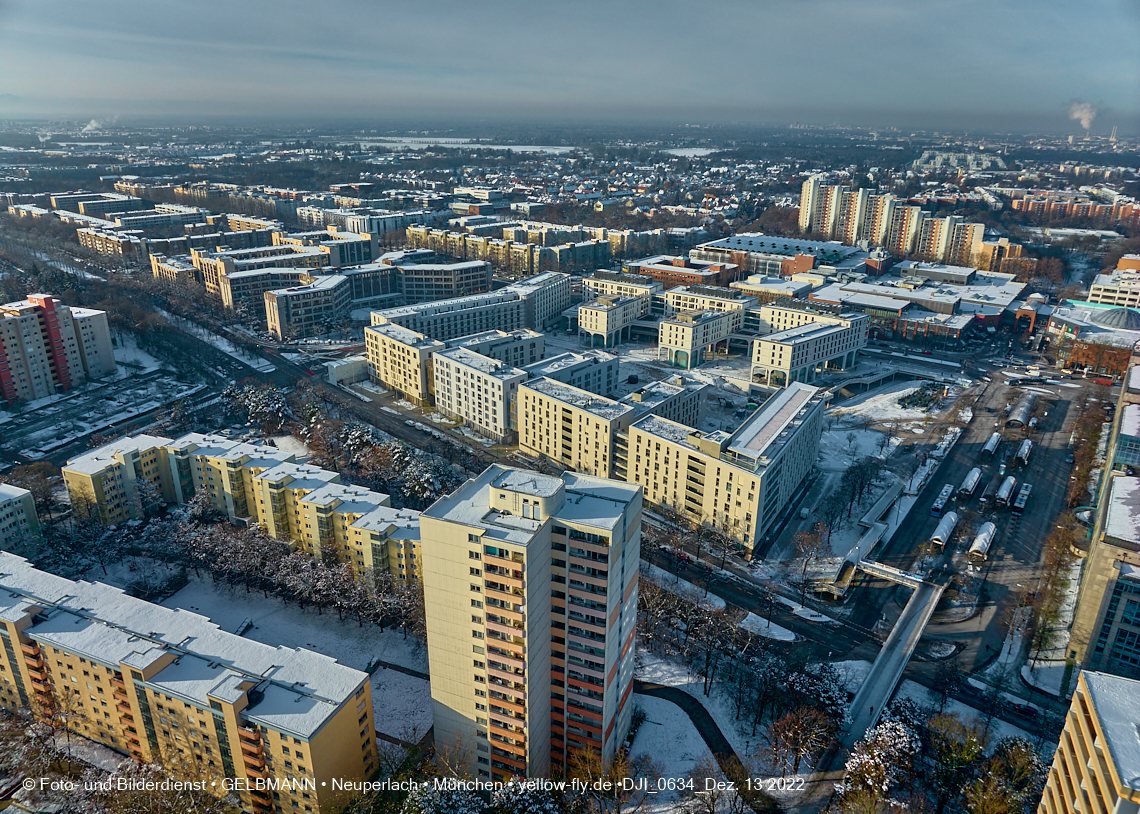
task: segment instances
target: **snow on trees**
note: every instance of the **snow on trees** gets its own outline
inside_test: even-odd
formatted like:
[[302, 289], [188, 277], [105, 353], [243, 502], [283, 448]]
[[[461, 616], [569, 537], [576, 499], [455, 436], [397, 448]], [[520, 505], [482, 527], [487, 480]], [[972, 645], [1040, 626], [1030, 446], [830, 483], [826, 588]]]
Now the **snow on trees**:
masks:
[[856, 743], [845, 765], [845, 776], [842, 784], [837, 785], [837, 790], [845, 796], [858, 792], [868, 792], [877, 801], [882, 801], [903, 782], [921, 748], [919, 737], [910, 727], [898, 721], [884, 721], [868, 731], [863, 739]]
[[405, 800], [400, 814], [484, 814], [484, 804], [477, 794], [459, 786], [452, 788], [442, 788], [430, 783], [424, 783], [414, 787]]

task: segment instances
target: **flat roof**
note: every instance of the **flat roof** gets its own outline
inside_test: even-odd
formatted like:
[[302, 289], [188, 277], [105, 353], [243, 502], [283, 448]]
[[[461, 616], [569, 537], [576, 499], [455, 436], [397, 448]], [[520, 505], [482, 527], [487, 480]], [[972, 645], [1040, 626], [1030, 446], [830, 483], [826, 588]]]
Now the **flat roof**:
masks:
[[165, 437], [142, 434], [134, 436], [125, 436], [96, 449], [86, 452], [68, 461], [64, 469], [91, 475], [101, 471], [112, 463], [118, 463], [116, 456], [123, 453], [136, 452], [173, 444], [173, 440]]
[[531, 380], [519, 386], [555, 399], [608, 420], [612, 420], [633, 410], [629, 405], [544, 377]]
[[728, 447], [731, 451], [749, 458], [757, 459], [765, 457], [770, 448], [816, 396], [821, 390], [800, 382], [794, 382], [775, 395], [749, 418], [733, 435]]
[[536, 378], [544, 377], [552, 373], [561, 372], [569, 369], [596, 365], [614, 361], [617, 357], [602, 351], [592, 350], [576, 352], [565, 352], [523, 367], [524, 371]]
[[822, 258], [836, 259], [845, 258], [861, 252], [861, 248], [845, 245], [836, 241], [818, 241], [770, 236], [759, 233], [743, 233], [702, 244], [697, 249], [712, 248], [787, 256], [802, 254], [813, 255]]
[[794, 344], [811, 340], [823, 335], [848, 330], [844, 325], [833, 323], [810, 323], [787, 329], [767, 335], [758, 337], [758, 341], [762, 341]]
[[1140, 681], [1094, 671], [1083, 671], [1080, 675], [1087, 687], [1091, 704], [1094, 709], [1116, 772], [1122, 785], [1135, 791], [1140, 789]]
[[483, 374], [502, 380], [528, 375], [524, 370], [507, 365], [499, 361], [482, 355], [463, 347], [458, 347], [435, 352], [434, 357], [448, 359], [456, 363], [478, 371]]
[[377, 333], [391, 339], [418, 349], [427, 349], [444, 346], [442, 342], [432, 339], [405, 327], [391, 323], [367, 326], [365, 330]]
[[1114, 475], [1110, 484], [1104, 531], [1105, 535], [1140, 547], [1140, 477]]

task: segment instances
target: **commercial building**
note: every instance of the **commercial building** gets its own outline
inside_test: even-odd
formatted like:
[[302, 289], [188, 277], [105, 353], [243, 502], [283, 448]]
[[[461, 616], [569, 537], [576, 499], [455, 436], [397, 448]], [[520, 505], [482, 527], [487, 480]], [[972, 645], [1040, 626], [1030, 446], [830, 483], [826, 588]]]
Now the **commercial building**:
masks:
[[822, 390], [796, 381], [775, 394], [734, 433], [720, 431], [706, 433], [656, 415], [643, 417], [629, 426], [627, 446], [620, 452], [618, 475], [644, 488], [647, 502], [676, 511], [694, 523], [711, 526], [742, 542], [749, 556], [763, 534], [781, 514], [817, 459], [826, 399]]
[[514, 367], [523, 367], [536, 364], [545, 357], [545, 335], [537, 331], [526, 329], [506, 331], [496, 329], [449, 340], [445, 344], [450, 348], [464, 348], [480, 355]]
[[112, 374], [117, 369], [105, 311], [65, 306], [55, 297], [45, 294], [30, 294], [26, 300], [0, 305], [0, 397], [10, 405], [20, 401], [27, 402], [69, 390], [74, 384]]
[[547, 378], [583, 390], [609, 397], [618, 385], [619, 361], [617, 356], [598, 350], [591, 349], [579, 352], [569, 352], [556, 355], [523, 368], [531, 378]]
[[244, 811], [268, 814], [277, 811], [335, 812], [344, 807], [343, 795], [333, 789], [332, 779], [363, 781], [378, 769], [369, 676], [316, 652], [260, 643], [222, 630], [207, 618], [185, 610], [164, 608], [126, 595], [119, 589], [105, 584], [69, 580], [35, 569], [23, 558], [0, 552], [0, 667], [0, 705], [12, 711], [25, 711], [42, 720], [50, 715], [76, 734], [132, 756], [137, 762], [156, 763], [183, 779], [229, 778]]
[[[739, 267], [741, 273], [771, 277], [787, 277], [816, 270], [824, 275], [857, 274], [879, 274], [889, 268], [892, 259], [884, 252], [835, 242], [771, 236], [758, 233], [743, 233], [701, 244], [690, 252], [690, 258], [704, 262], [730, 263]], [[731, 285], [730, 281], [716, 285]], [[738, 281], [740, 275], [731, 278]]]
[[35, 543], [39, 539], [40, 529], [34, 498], [29, 490], [0, 482], [0, 550], [9, 551], [19, 551]]
[[1093, 372], [1108, 376], [1123, 376], [1131, 363], [1132, 350], [1140, 340], [1140, 310], [1124, 307], [1065, 300], [1051, 311], [1046, 331], [1053, 343], [1060, 365], [1073, 368], [1086, 368]]
[[623, 297], [634, 298], [643, 297], [649, 299], [663, 290], [663, 284], [647, 276], [636, 274], [600, 270], [583, 279], [583, 293], [587, 299], [596, 299], [602, 297]]
[[444, 343], [396, 324], [386, 323], [365, 327], [365, 342], [372, 381], [396, 391], [404, 398], [422, 407], [430, 404], [430, 392], [433, 381], [430, 367], [432, 354], [446, 349]]
[[529, 378], [525, 371], [479, 354], [462, 346], [432, 352], [435, 406], [441, 413], [462, 419], [469, 428], [486, 437], [501, 443], [512, 437], [516, 429], [515, 412], [518, 385]]
[[722, 342], [727, 343], [729, 336], [742, 328], [744, 311], [740, 310], [723, 311], [685, 311], [661, 321], [658, 328], [658, 356], [666, 359], [667, 363], [673, 366], [688, 369], [698, 366], [706, 360], [706, 354]]
[[1140, 308], [1140, 255], [1124, 255], [1120, 259], [1115, 270], [1108, 274], [1097, 274], [1088, 294], [1088, 301], [1093, 303], [1135, 308]]
[[398, 264], [401, 289], [406, 303], [432, 302], [486, 292], [490, 290], [492, 276], [491, 265], [484, 261], [469, 261], [456, 263], [433, 263]]
[[726, 287], [732, 282], [738, 279], [741, 269], [737, 264], [715, 260], [707, 260], [693, 251], [688, 258], [679, 256], [659, 255], [625, 263], [622, 268], [631, 273], [649, 278], [660, 283], [667, 289], [682, 286], [696, 285]]
[[1038, 809], [1038, 814], [1088, 814], [1092, 812], [1131, 812], [1140, 807], [1140, 723], [1140, 682], [1085, 669], [1080, 674]]
[[780, 277], [769, 277], [762, 275], [751, 275], [744, 280], [731, 283], [730, 287], [756, 299], [758, 303], [766, 303], [785, 298], [800, 298], [805, 297], [811, 292], [813, 285], [809, 282]]
[[681, 423], [696, 425], [699, 417], [700, 401], [705, 385], [678, 377], [668, 382], [652, 382], [618, 401], [547, 378], [534, 379], [519, 386], [518, 415], [519, 448], [525, 454], [548, 459], [576, 471], [601, 477], [613, 477], [617, 467], [617, 447], [619, 438], [638, 417], [648, 414], [660, 415]]
[[546, 777], [565, 768], [570, 751], [593, 751], [606, 763], [612, 760], [628, 732], [631, 712], [641, 515], [641, 489], [633, 485], [571, 473], [556, 477], [494, 465], [430, 507], [422, 516], [423, 576], [436, 749], [455, 749], [470, 776], [502, 781], [514, 776]]

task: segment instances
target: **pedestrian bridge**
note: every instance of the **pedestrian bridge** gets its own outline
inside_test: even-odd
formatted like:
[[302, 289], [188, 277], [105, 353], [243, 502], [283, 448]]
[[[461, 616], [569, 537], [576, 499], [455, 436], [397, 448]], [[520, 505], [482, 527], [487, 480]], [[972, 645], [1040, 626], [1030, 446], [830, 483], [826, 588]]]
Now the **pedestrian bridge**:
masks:
[[857, 569], [867, 574], [898, 584], [917, 589], [924, 581], [922, 577], [916, 574], [906, 572], [900, 569], [877, 562], [861, 559], [857, 564]]

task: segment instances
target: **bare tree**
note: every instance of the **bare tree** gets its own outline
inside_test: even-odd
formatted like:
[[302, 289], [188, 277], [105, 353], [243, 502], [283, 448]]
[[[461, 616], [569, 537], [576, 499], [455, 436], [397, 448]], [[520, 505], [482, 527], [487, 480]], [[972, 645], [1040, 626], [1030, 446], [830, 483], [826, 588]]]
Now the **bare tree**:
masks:
[[781, 777], [785, 776], [790, 762], [793, 774], [798, 773], [803, 759], [821, 749], [828, 743], [832, 730], [832, 724], [828, 717], [818, 709], [806, 706], [800, 706], [788, 712], [769, 726], [767, 734], [767, 753], [771, 760], [781, 768]]

